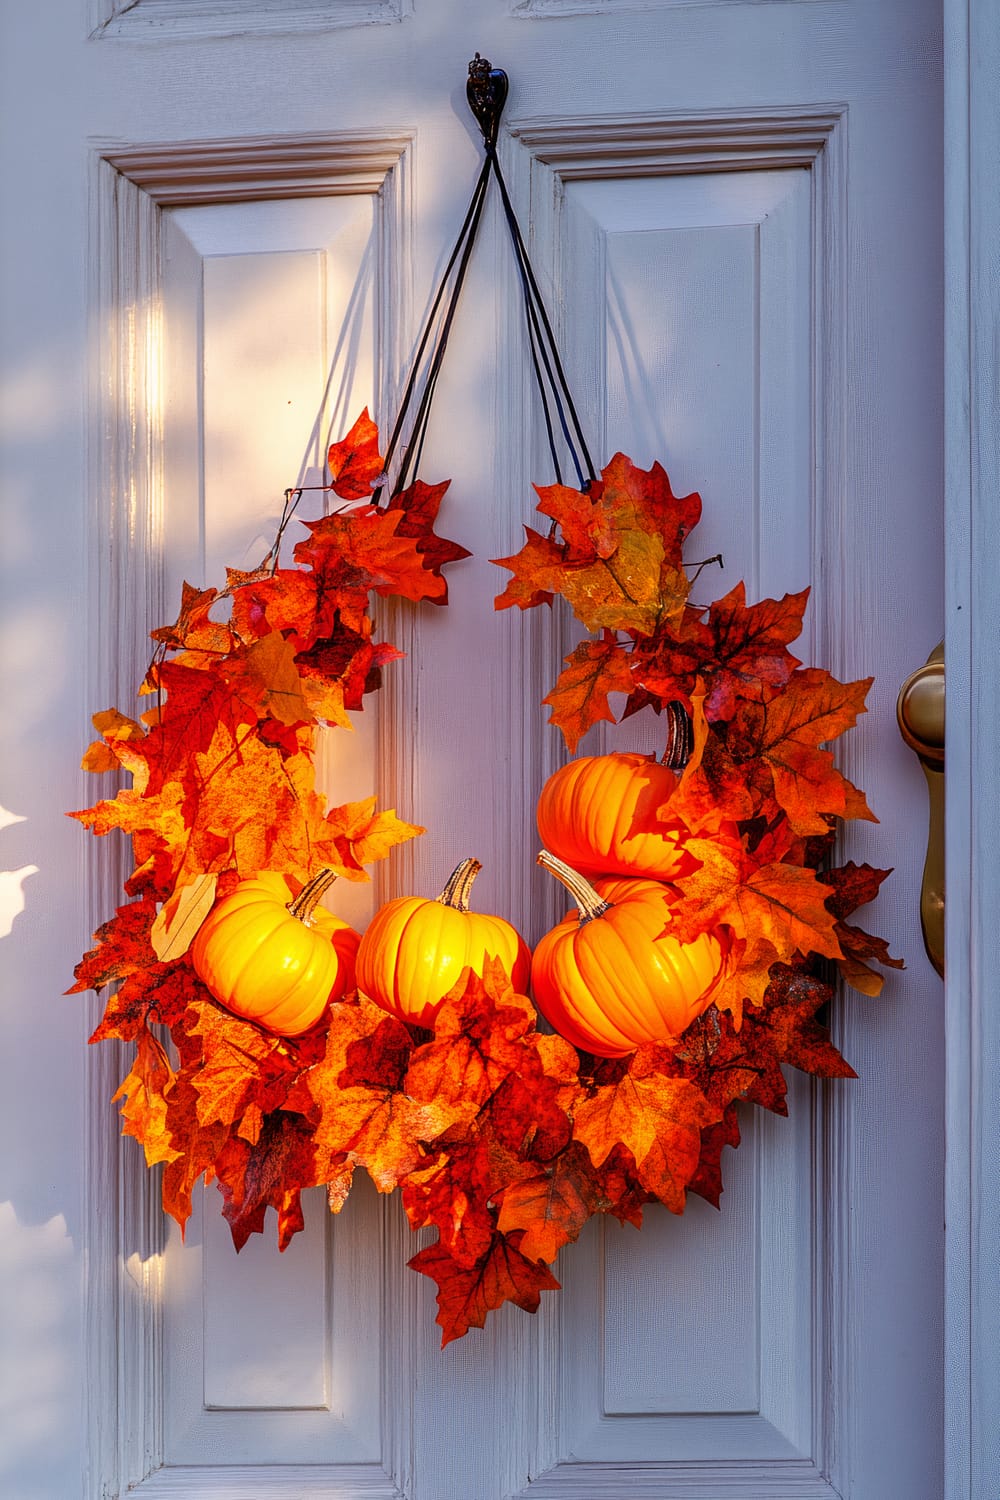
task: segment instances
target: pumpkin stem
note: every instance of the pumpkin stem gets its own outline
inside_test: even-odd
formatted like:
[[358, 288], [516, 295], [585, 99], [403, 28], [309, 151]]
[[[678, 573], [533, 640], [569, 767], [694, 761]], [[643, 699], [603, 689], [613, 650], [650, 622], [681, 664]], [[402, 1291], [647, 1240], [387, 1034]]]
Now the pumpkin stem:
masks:
[[537, 856], [537, 863], [554, 875], [566, 888], [576, 901], [580, 914], [580, 925], [600, 917], [610, 908], [611, 903], [603, 900], [588, 881], [577, 871], [560, 859], [543, 849]]
[[691, 719], [684, 707], [678, 700], [666, 703], [667, 733], [667, 740], [661, 764], [674, 771], [683, 771], [691, 757], [693, 749], [693, 727]]
[[440, 895], [436, 898], [439, 902], [462, 912], [469, 912], [471, 886], [482, 867], [477, 859], [470, 857], [462, 861], [452, 873]]
[[337, 877], [336, 872], [328, 867], [324, 867], [305, 885], [297, 897], [287, 905], [288, 912], [307, 926], [311, 925], [313, 912], [324, 893], [333, 884]]

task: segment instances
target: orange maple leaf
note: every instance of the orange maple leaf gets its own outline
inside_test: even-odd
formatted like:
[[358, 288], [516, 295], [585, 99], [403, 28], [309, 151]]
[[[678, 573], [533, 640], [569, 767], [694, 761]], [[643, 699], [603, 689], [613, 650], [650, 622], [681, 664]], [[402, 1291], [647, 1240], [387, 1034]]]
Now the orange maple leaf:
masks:
[[680, 941], [691, 941], [701, 932], [726, 924], [738, 938], [772, 945], [777, 961], [812, 952], [832, 959], [841, 956], [835, 928], [837, 922], [824, 903], [828, 893], [813, 870], [778, 861], [757, 865], [749, 857], [710, 839], [694, 839], [688, 842], [688, 852], [700, 861], [700, 868], [685, 880], [684, 888], [671, 912], [671, 927]]
[[[426, 567], [438, 577], [443, 566], [470, 556], [469, 550], [459, 544], [438, 536], [433, 529], [443, 496], [449, 487], [450, 480], [430, 486], [416, 479], [408, 488], [393, 495], [385, 506], [387, 513], [398, 511], [403, 513], [395, 534], [413, 539]], [[447, 585], [443, 593], [433, 601], [442, 604], [447, 603]]]
[[435, 1017], [434, 1040], [415, 1050], [406, 1079], [406, 1090], [414, 1099], [480, 1108], [510, 1075], [528, 1065], [530, 1055], [525, 1043], [526, 1034], [533, 1030], [535, 1014], [529, 1000], [516, 994], [500, 960], [486, 958], [482, 976], [467, 968], [444, 1000]]
[[220, 593], [214, 588], [200, 590], [185, 581], [182, 585], [182, 598], [177, 620], [174, 624], [151, 631], [150, 638], [161, 645], [176, 651], [213, 656], [225, 656], [233, 647], [233, 634], [228, 624], [210, 619], [210, 610], [220, 599]]
[[471, 1269], [490, 1250], [496, 1229], [496, 1210], [491, 1206], [495, 1194], [519, 1176], [529, 1174], [532, 1169], [519, 1163], [511, 1156], [498, 1150], [487, 1134], [478, 1133], [466, 1140], [451, 1142], [431, 1164], [410, 1173], [402, 1186], [403, 1205], [413, 1229], [437, 1227], [440, 1243], [458, 1265]]
[[690, 586], [681, 564], [681, 542], [700, 516], [700, 496], [675, 497], [661, 465], [644, 472], [619, 452], [585, 493], [560, 485], [538, 488], [540, 510], [559, 524], [565, 541], [558, 543], [527, 528], [527, 542], [518, 555], [495, 560], [515, 575], [495, 604], [496, 609], [515, 604], [526, 609], [560, 592], [588, 630], [608, 628], [650, 635], [662, 621], [673, 620], [682, 614]]
[[741, 702], [733, 725], [741, 747], [741, 759], [758, 758], [772, 773], [775, 798], [796, 834], [822, 834], [827, 831], [826, 814], [866, 818], [877, 822], [860, 793], [834, 768], [832, 752], [817, 747], [851, 727], [864, 709], [864, 700], [873, 679], [843, 684], [821, 669], [805, 669], [795, 672], [782, 692], [766, 703]]
[[628, 655], [612, 634], [606, 632], [602, 639], [582, 641], [566, 659], [566, 668], [560, 675], [554, 688], [542, 701], [552, 707], [550, 722], [562, 731], [570, 754], [574, 753], [580, 740], [593, 725], [603, 720], [615, 723], [615, 716], [610, 707], [608, 697], [613, 692], [629, 693], [632, 684]]
[[303, 685], [297, 668], [295, 647], [280, 632], [272, 631], [230, 655], [222, 671], [235, 702], [246, 708], [250, 722], [268, 716], [285, 725], [313, 723], [313, 715], [303, 693]]
[[700, 1155], [701, 1129], [719, 1119], [721, 1111], [710, 1104], [698, 1087], [687, 1079], [670, 1076], [658, 1068], [660, 1048], [642, 1048], [635, 1054], [626, 1071], [617, 1081], [597, 1086], [592, 1096], [576, 1105], [573, 1135], [587, 1147], [594, 1166], [600, 1168], [616, 1145], [624, 1146], [635, 1160], [639, 1182], [675, 1213], [683, 1212], [685, 1187], [697, 1168]]
[[[467, 1112], [453, 1109], [439, 1100], [421, 1104], [398, 1089], [398, 1060], [388, 1075], [370, 1075], [366, 1082], [363, 1066], [358, 1073], [357, 1044], [362, 1043], [361, 1058], [370, 1055], [363, 1046], [378, 1030], [391, 1026], [405, 1038], [404, 1049], [409, 1050], [409, 1040], [400, 1022], [388, 1022], [384, 1012], [363, 997], [330, 1007], [325, 1056], [301, 1078], [288, 1097], [288, 1108], [299, 1108], [311, 1118], [317, 1150], [332, 1159], [339, 1158], [365, 1167], [381, 1192], [390, 1192], [407, 1174], [426, 1163], [426, 1147]], [[385, 1066], [385, 1045], [377, 1047], [380, 1068]]]
[[497, 1227], [503, 1233], [524, 1230], [519, 1251], [529, 1260], [553, 1262], [562, 1246], [576, 1239], [587, 1220], [604, 1204], [599, 1178], [591, 1163], [587, 1152], [580, 1143], [574, 1142], [553, 1162], [534, 1175], [520, 1179], [503, 1192]]
[[173, 1144], [168, 1121], [168, 1098], [175, 1076], [163, 1046], [144, 1026], [137, 1036], [137, 1053], [131, 1069], [112, 1098], [112, 1103], [122, 1098], [122, 1133], [135, 1137], [143, 1145], [147, 1166], [175, 1160], [182, 1152]]
[[305, 523], [311, 535], [297, 544], [294, 550], [295, 561], [322, 573], [324, 589], [338, 594], [341, 617], [353, 628], [358, 629], [366, 614], [370, 591], [383, 596], [397, 595], [417, 602], [424, 600], [444, 602], [447, 588], [444, 579], [426, 566], [417, 540], [405, 533], [405, 513], [367, 506], [347, 512], [335, 512], [318, 520]]

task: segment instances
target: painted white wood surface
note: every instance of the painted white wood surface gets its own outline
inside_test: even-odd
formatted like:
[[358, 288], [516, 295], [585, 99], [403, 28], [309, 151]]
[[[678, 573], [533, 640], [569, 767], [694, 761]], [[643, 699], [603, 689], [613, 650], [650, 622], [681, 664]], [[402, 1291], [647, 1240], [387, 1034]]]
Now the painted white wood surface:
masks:
[[[22, 1384], [32, 1441], [5, 1446], [12, 1495], [218, 1495], [405, 1495], [408, 1500], [496, 1500], [505, 1495], [852, 1496], [856, 1500], [936, 1500], [940, 1490], [940, 992], [923, 967], [915, 921], [923, 815], [920, 776], [896, 740], [891, 708], [898, 682], [940, 636], [940, 347], [938, 22], [932, 3], [617, 6], [547, 18], [420, 0], [400, 25], [283, 32], [260, 10], [201, 4], [199, 27], [151, 26], [153, 0], [84, 21], [79, 5], [60, 0], [41, 17], [24, 6], [3, 19], [18, 63], [6, 98], [18, 118], [38, 120], [36, 81], [52, 94], [36, 148], [4, 159], [34, 231], [4, 245], [16, 427], [7, 457], [20, 505], [11, 545], [16, 681], [10, 800], [28, 821], [5, 831], [12, 867], [39, 864], [38, 893], [8, 939], [17, 1004], [10, 1041], [27, 1058], [46, 1049], [55, 1089], [39, 1100], [26, 1065], [11, 1094], [25, 1165], [5, 1164], [10, 1276], [61, 1289]], [[92, 794], [67, 767], [67, 712], [85, 743], [87, 711], [126, 696], [142, 665], [144, 631], [164, 610], [161, 558], [176, 548], [178, 510], [201, 483], [185, 416], [164, 397], [201, 358], [182, 290], [187, 275], [225, 306], [227, 283], [275, 271], [298, 315], [359, 195], [382, 225], [372, 274], [371, 383], [385, 405], [478, 159], [461, 94], [467, 60], [477, 48], [508, 68], [513, 80], [507, 159], [586, 409], [610, 448], [664, 439], [670, 473], [702, 488], [714, 527], [739, 499], [725, 549], [772, 591], [799, 587], [798, 557], [812, 568], [814, 654], [843, 676], [878, 673], [871, 714], [846, 750], [845, 768], [869, 790], [884, 824], [853, 832], [844, 852], [898, 866], [875, 923], [911, 963], [883, 1001], [842, 1004], [836, 1024], [861, 1082], [801, 1098], [790, 1122], [768, 1121], [767, 1174], [754, 1133], [733, 1164], [717, 1255], [725, 1263], [737, 1225], [754, 1224], [753, 1330], [733, 1305], [729, 1367], [701, 1354], [683, 1380], [660, 1368], [671, 1300], [658, 1301], [654, 1330], [636, 1326], [636, 1290], [657, 1287], [672, 1264], [697, 1285], [704, 1214], [681, 1225], [662, 1215], [646, 1237], [593, 1233], [565, 1259], [567, 1288], [534, 1321], [508, 1309], [485, 1333], [439, 1353], [431, 1289], [401, 1267], [412, 1246], [395, 1204], [372, 1205], [358, 1286], [379, 1287], [383, 1336], [340, 1332], [326, 1282], [325, 1343], [309, 1333], [295, 1401], [249, 1414], [238, 1340], [219, 1342], [213, 1248], [174, 1254], [146, 1177], [105, 1106], [119, 1063], [103, 1048], [83, 1082], [82, 1035], [58, 994], [94, 920], [108, 910], [121, 873], [108, 863], [86, 902], [80, 839], [57, 813]], [[534, 836], [521, 815], [558, 747], [528, 706], [544, 692], [559, 643], [547, 621], [493, 620], [490, 557], [512, 550], [539, 466], [506, 252], [486, 235], [451, 352], [424, 472], [453, 478], [446, 530], [474, 547], [478, 561], [453, 571], [451, 612], [422, 616], [411, 645], [442, 674], [399, 683], [374, 728], [389, 798], [435, 831], [392, 879], [436, 889], [458, 842], [484, 857], [483, 900], [533, 922], [553, 896], [523, 878]], [[660, 320], [645, 239], [667, 266], [704, 259], [727, 284], [733, 311], [717, 389], [730, 420], [720, 440], [694, 399], [712, 392], [705, 290]], [[346, 1346], [356, 1347], [362, 1392], [342, 1447], [317, 1437], [318, 1462], [295, 1464], [289, 1424], [339, 1420], [330, 1370]], [[590, 265], [601, 243], [619, 284], [600, 320], [574, 311], [569, 265]], [[326, 342], [276, 343], [274, 368], [283, 384], [333, 359], [337, 313], [331, 300]], [[305, 1248], [303, 1318], [319, 1273], [352, 1244], [348, 1220]], [[671, 383], [620, 436], [640, 354]], [[809, 1211], [767, 1214], [784, 1259], [764, 1239], [764, 1207], [779, 1184], [807, 1184]], [[203, 209], [220, 242], [206, 251], [191, 220], [174, 246], [182, 285], [172, 290], [168, 227]], [[347, 215], [314, 237], [303, 202], [346, 197]], [[480, 770], [505, 745], [499, 796], [484, 799]], [[498, 654], [459, 701], [453, 684], [484, 658], [483, 640]], [[184, 1316], [200, 1302], [184, 1394]], [[238, 1310], [263, 1268], [251, 1263], [232, 1295]], [[707, 1458], [684, 1427], [711, 1426], [715, 1455]], [[622, 309], [642, 310], [639, 336], [623, 342]], [[794, 530], [780, 520], [807, 467]], [[290, 451], [296, 465], [310, 441], [312, 412]], [[268, 1454], [239, 1446], [270, 1426]], [[767, 288], [785, 284], [777, 315], [766, 313]], [[80, 379], [94, 347], [86, 421]], [[772, 1333], [797, 1372], [768, 1357]], [[80, 586], [78, 558], [89, 547], [89, 594]], [[194, 455], [195, 479], [167, 488]], [[592, 1382], [577, 1405], [570, 1377]], [[593, 360], [595, 324], [608, 353]]]

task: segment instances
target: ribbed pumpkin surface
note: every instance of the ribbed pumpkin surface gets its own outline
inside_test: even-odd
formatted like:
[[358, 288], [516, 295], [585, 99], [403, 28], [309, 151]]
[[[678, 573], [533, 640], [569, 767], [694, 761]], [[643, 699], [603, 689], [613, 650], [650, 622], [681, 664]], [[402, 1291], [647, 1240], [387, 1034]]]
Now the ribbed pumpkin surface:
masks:
[[331, 999], [340, 999], [353, 978], [353, 963], [360, 936], [344, 922], [319, 906], [303, 921], [287, 910], [292, 895], [282, 875], [264, 871], [241, 884], [214, 908], [195, 937], [191, 952], [194, 968], [214, 996], [230, 1010], [280, 1035], [296, 1036], [314, 1025]]
[[723, 948], [716, 937], [704, 933], [694, 943], [682, 944], [663, 932], [669, 924], [669, 893], [655, 880], [606, 879], [595, 882], [594, 891], [610, 905], [604, 913], [582, 923], [575, 909], [539, 941], [532, 960], [532, 988], [537, 1005], [552, 1025], [572, 1044], [603, 1057], [623, 1056], [644, 1043], [672, 1044], [708, 1005], [723, 962]]
[[401, 897], [380, 908], [363, 935], [357, 958], [356, 977], [358, 988], [386, 1010], [411, 1023], [430, 1027], [445, 995], [459, 979], [463, 969], [470, 966], [480, 974], [487, 954], [501, 961], [517, 991], [525, 992], [530, 972], [530, 951], [513, 926], [501, 917], [462, 910], [440, 898]]
[[663, 823], [661, 831], [635, 831], [636, 822], [649, 818], [667, 801], [677, 785], [674, 773], [651, 757], [631, 752], [617, 752], [606, 755], [580, 758], [567, 763], [550, 777], [539, 796], [536, 815], [539, 834], [546, 848], [587, 877], [611, 874], [646, 875], [668, 881], [677, 871], [683, 851], [678, 841], [682, 834]]

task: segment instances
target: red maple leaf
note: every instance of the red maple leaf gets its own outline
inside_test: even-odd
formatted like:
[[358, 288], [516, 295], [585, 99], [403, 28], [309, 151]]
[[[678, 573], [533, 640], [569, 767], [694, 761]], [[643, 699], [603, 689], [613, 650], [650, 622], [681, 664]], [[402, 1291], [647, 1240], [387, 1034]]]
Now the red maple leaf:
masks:
[[493, 1237], [490, 1247], [471, 1267], [460, 1265], [443, 1245], [435, 1244], [420, 1251], [409, 1262], [410, 1267], [435, 1279], [439, 1288], [437, 1299], [439, 1312], [436, 1320], [443, 1330], [442, 1347], [466, 1333], [470, 1327], [483, 1327], [488, 1313], [509, 1301], [529, 1312], [537, 1312], [541, 1290], [559, 1290], [559, 1284], [545, 1264], [525, 1258], [517, 1246], [518, 1234], [508, 1236], [497, 1233]]
[[331, 487], [342, 499], [351, 501], [369, 498], [383, 469], [384, 461], [379, 453], [378, 430], [366, 407], [345, 437], [329, 448], [327, 462], [331, 477]]

